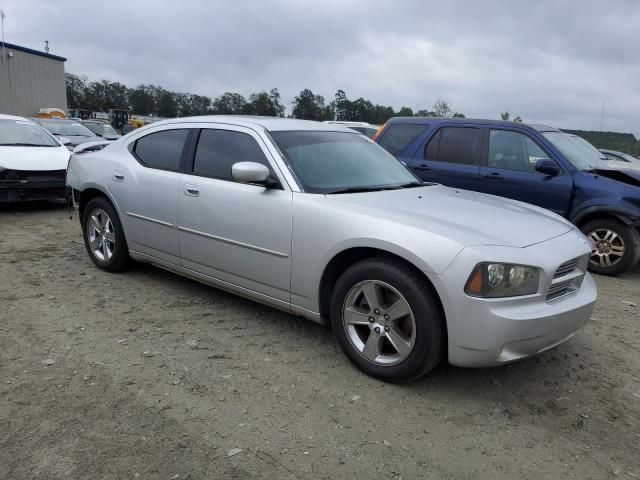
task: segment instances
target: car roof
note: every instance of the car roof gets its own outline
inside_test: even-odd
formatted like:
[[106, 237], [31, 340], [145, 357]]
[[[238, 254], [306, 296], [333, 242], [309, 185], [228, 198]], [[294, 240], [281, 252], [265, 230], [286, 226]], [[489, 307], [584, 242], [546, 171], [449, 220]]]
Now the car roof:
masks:
[[25, 117], [10, 115], [4, 114], [0, 114], [0, 120], [16, 120], [29, 121], [31, 120]]
[[350, 133], [354, 133], [354, 131], [339, 125], [323, 123], [315, 121], [292, 119], [277, 117], [246, 116], [240, 115], [208, 115], [206, 116], [182, 117], [155, 122], [149, 125], [149, 127], [169, 124], [190, 123], [220, 123], [239, 126], [244, 126], [250, 128], [260, 127], [268, 131], [291, 131], [296, 130], [319, 131], [330, 131]]
[[63, 123], [70, 122], [75, 123], [79, 123], [79, 121], [77, 120], [66, 119], [60, 118], [34, 118], [32, 119], [38, 122], [42, 121]]
[[624, 154], [624, 152], [616, 151], [617, 150], [605, 149], [598, 149], [602, 152], [605, 153], [620, 154]]
[[557, 128], [539, 124], [530, 124], [519, 122], [489, 119], [466, 118], [450, 117], [393, 117], [387, 121], [387, 125], [390, 125], [394, 123], [407, 123], [418, 124], [437, 123], [446, 121], [448, 123], [470, 124], [504, 126], [517, 126], [521, 127], [524, 126], [532, 128], [540, 132], [551, 131], [559, 131]]

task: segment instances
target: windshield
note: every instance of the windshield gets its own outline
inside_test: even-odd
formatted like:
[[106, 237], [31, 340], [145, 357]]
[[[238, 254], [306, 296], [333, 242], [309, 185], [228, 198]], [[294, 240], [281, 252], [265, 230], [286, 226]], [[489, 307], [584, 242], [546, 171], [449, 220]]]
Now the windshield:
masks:
[[361, 135], [339, 132], [307, 131], [279, 131], [270, 134], [285, 157], [294, 173], [306, 192], [315, 193], [345, 193], [349, 191], [368, 191], [421, 185], [420, 180], [416, 177], [401, 163], [379, 146]]
[[44, 126], [51, 134], [62, 136], [70, 136], [91, 137], [95, 136], [92, 131], [88, 129], [80, 123], [69, 121], [41, 120], [38, 120], [40, 124]]
[[104, 123], [92, 123], [88, 122], [83, 124], [85, 126], [94, 133], [100, 136], [107, 135], [113, 136], [115, 135], [119, 135], [117, 131], [108, 124]]
[[598, 149], [585, 139], [579, 136], [575, 135], [570, 135], [572, 139], [581, 145], [586, 149], [594, 155], [600, 160], [607, 160], [603, 153], [598, 150]]
[[[594, 154], [592, 150], [584, 145], [584, 143], [576, 140], [582, 137], [574, 137], [562, 132], [544, 132], [542, 133], [578, 170], [585, 171], [592, 170], [598, 168], [600, 158], [600, 154]], [[585, 141], [591, 148], [596, 149], [592, 145]]]
[[2, 119], [0, 122], [0, 146], [26, 146], [49, 147], [59, 147], [60, 145], [55, 139], [39, 126], [32, 122], [24, 120]]

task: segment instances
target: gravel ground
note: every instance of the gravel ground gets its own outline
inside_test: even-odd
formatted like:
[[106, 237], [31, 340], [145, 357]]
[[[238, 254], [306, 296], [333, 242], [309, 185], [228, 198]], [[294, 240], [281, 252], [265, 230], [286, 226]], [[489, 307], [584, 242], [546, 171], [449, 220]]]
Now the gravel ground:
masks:
[[329, 330], [296, 317], [242, 299], [143, 264], [123, 274], [110, 274], [97, 270], [86, 255], [76, 215], [71, 222], [64, 206], [52, 204], [0, 207], [0, 479], [135, 479], [354, 478], [409, 479], [416, 478], [575, 479], [640, 478], [640, 303], [640, 270], [618, 278], [598, 277], [599, 299], [592, 321], [572, 340], [535, 358], [494, 369], [462, 369], [444, 366], [419, 382], [402, 386], [388, 385], [359, 373], [338, 349]]

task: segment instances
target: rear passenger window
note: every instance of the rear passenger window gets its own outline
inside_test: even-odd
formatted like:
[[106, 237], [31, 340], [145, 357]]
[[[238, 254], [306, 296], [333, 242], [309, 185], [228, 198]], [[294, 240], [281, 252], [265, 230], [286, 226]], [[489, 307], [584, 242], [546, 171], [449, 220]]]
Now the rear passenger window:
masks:
[[196, 151], [194, 166], [194, 174], [225, 180], [232, 180], [231, 168], [234, 163], [247, 161], [261, 163], [271, 170], [270, 166], [259, 145], [253, 137], [244, 133], [226, 130], [202, 129]]
[[136, 141], [134, 151], [136, 157], [146, 166], [163, 170], [178, 171], [181, 169], [181, 161], [182, 153], [189, 130], [185, 129], [175, 129], [152, 133], [141, 138]]
[[434, 135], [425, 148], [425, 159], [449, 163], [475, 165], [477, 162], [477, 156], [481, 146], [482, 132], [481, 128], [463, 127], [445, 127], [440, 130]]
[[400, 153], [406, 148], [426, 129], [428, 125], [416, 124], [394, 124], [384, 129], [382, 138], [379, 142], [379, 145], [386, 149], [391, 155], [396, 155]]

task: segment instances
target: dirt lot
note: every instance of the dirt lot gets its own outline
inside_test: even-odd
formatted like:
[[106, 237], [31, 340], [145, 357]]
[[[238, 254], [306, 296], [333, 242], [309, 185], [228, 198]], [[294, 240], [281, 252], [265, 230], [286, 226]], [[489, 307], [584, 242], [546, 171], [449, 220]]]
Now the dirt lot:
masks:
[[[573, 340], [536, 358], [495, 369], [462, 369], [444, 366], [420, 382], [403, 386], [387, 385], [358, 373], [338, 350], [328, 329], [143, 264], [122, 275], [107, 274], [93, 267], [85, 251], [76, 217], [70, 221], [62, 205], [0, 206], [0, 479], [82, 479], [405, 478], [574, 478], [579, 479], [640, 478], [640, 305], [640, 270], [620, 278], [596, 278], [601, 293], [593, 319]], [[231, 449], [243, 450], [229, 457]]]

